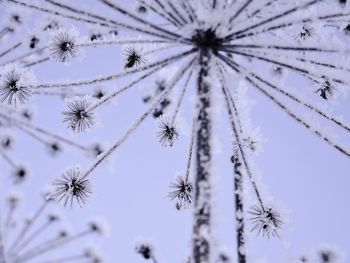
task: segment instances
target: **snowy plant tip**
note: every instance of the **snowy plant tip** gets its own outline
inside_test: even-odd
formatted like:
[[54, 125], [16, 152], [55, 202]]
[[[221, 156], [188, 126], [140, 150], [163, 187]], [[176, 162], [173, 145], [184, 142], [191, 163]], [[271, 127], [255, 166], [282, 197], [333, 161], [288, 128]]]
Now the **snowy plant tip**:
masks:
[[170, 184], [171, 191], [170, 191], [168, 195], [171, 200], [176, 200], [176, 205], [175, 205], [178, 210], [185, 209], [191, 206], [193, 198], [193, 186], [191, 182], [187, 179], [182, 178], [184, 177], [178, 176], [175, 181]]
[[278, 231], [282, 228], [283, 224], [283, 222], [280, 214], [275, 209], [271, 208], [263, 208], [259, 205], [254, 205], [256, 206], [252, 206], [248, 212], [251, 216], [250, 218], [249, 218], [252, 224], [251, 231], [255, 231], [258, 235], [262, 234], [263, 237], [268, 237], [266, 238], [275, 237], [279, 237], [279, 235]]
[[154, 258], [154, 247], [152, 243], [152, 242], [145, 240], [139, 240], [135, 242], [135, 249], [136, 253], [140, 254], [145, 260]]
[[110, 233], [110, 228], [108, 224], [104, 218], [99, 217], [95, 217], [91, 219], [90, 219], [88, 223], [89, 226], [91, 230], [92, 231], [104, 236], [108, 236]]
[[67, 127], [76, 133], [84, 132], [92, 126], [94, 125], [95, 121], [94, 112], [90, 109], [91, 103], [86, 99], [75, 99], [71, 101], [70, 100], [67, 104], [68, 108], [69, 109], [63, 112], [64, 118], [63, 122], [67, 123]]
[[52, 33], [51, 40], [49, 46], [51, 57], [59, 62], [66, 63], [68, 63], [70, 60], [78, 55], [79, 47], [78, 38], [79, 40], [79, 35], [78, 31], [74, 28], [69, 29], [71, 30], [62, 30], [60, 29]]
[[15, 106], [15, 107], [19, 104], [24, 104], [30, 97], [32, 92], [32, 88], [35, 84], [35, 77], [30, 69], [22, 68], [17, 65], [13, 64], [8, 64], [0, 69], [0, 102]]
[[55, 188], [51, 196], [53, 198], [59, 202], [63, 202], [64, 206], [68, 206], [72, 207], [74, 203], [77, 203], [81, 208], [83, 204], [85, 204], [90, 194], [92, 193], [90, 181], [86, 178], [83, 177], [81, 172], [79, 168], [71, 168], [62, 174], [61, 178], [55, 180], [53, 184]]
[[174, 142], [177, 140], [179, 135], [178, 132], [177, 128], [174, 123], [165, 117], [161, 117], [160, 123], [159, 123], [158, 127], [159, 131], [157, 132], [157, 136], [162, 146], [173, 146]]

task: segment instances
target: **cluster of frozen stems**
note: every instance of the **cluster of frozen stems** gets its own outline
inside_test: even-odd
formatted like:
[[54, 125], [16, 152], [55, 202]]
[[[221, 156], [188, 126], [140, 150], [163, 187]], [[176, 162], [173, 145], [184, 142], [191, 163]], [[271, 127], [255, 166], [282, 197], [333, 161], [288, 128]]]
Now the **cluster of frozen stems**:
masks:
[[[350, 125], [294, 92], [282, 86], [275, 76], [289, 72], [302, 76], [306, 88], [312, 84], [317, 99], [327, 101], [336, 96], [337, 91], [347, 91], [350, 82], [348, 73], [350, 69], [341, 63], [350, 51], [342, 42], [350, 30], [348, 22], [350, 13], [345, 1], [315, 0], [286, 1], [280, 0], [198, 0], [194, 1], [176, 0], [139, 0], [136, 12], [127, 10], [112, 0], [97, 0], [128, 21], [123, 22], [92, 11], [55, 0], [6, 0], [5, 4], [13, 5], [20, 10], [28, 9], [58, 17], [43, 25], [37, 34], [31, 37], [26, 51], [12, 59], [3, 59], [0, 88], [0, 122], [2, 126], [20, 129], [54, 151], [58, 151], [60, 143], [67, 144], [85, 152], [93, 150], [70, 141], [34, 124], [13, 106], [26, 103], [34, 95], [56, 95], [75, 98], [69, 101], [62, 120], [72, 130], [78, 133], [94, 126], [97, 110], [161, 70], [176, 63], [179, 67], [176, 73], [166, 82], [161, 82], [155, 95], [143, 98], [150, 105], [112, 145], [104, 151], [95, 147], [96, 157], [89, 167], [83, 170], [71, 169], [54, 183], [56, 190], [51, 196], [69, 206], [75, 201], [82, 207], [91, 192], [89, 178], [106, 158], [116, 151], [143, 122], [150, 115], [158, 116], [163, 115], [157, 136], [163, 146], [173, 146], [179, 135], [176, 121], [192, 80], [195, 79], [196, 104], [193, 113], [192, 130], [185, 176], [179, 177], [171, 186], [170, 198], [176, 200], [176, 209], [187, 208], [193, 203], [194, 218], [191, 262], [200, 263], [212, 262], [211, 219], [211, 195], [213, 119], [214, 97], [218, 93], [226, 110], [231, 131], [234, 203], [236, 227], [237, 258], [240, 263], [247, 262], [245, 232], [246, 223], [251, 223], [251, 230], [268, 237], [277, 235], [283, 223], [279, 213], [264, 198], [252, 168], [251, 160], [257, 144], [253, 132], [245, 118], [244, 96], [239, 92], [238, 81], [243, 80], [282, 110], [291, 118], [346, 157], [350, 157], [350, 152], [346, 146], [337, 142], [323, 130], [302, 116], [290, 103], [298, 105], [306, 111], [313, 112], [321, 119], [349, 133]], [[83, 48], [108, 46], [112, 45], [129, 45], [125, 52], [125, 62], [121, 71], [114, 74], [83, 80], [64, 82], [36, 83], [31, 69], [52, 59], [65, 63], [72, 61]], [[120, 79], [134, 76], [130, 83], [115, 90], [99, 91], [92, 94], [82, 87]], [[88, 37], [80, 38], [75, 30], [62, 28], [58, 21], [77, 21], [96, 28]], [[255, 193], [257, 202], [248, 212], [250, 220], [245, 219], [244, 179], [249, 180]], [[0, 39], [11, 33], [23, 24], [21, 11], [11, 13], [9, 21], [0, 32]], [[5, 58], [26, 44], [21, 39], [0, 52], [0, 58]], [[151, 248], [144, 245], [136, 250], [147, 259], [156, 261]], [[6, 153], [6, 147], [1, 147], [0, 153], [14, 169], [19, 167]], [[339, 37], [332, 45], [323, 42], [323, 33]], [[152, 22], [143, 15], [154, 15], [165, 21], [165, 25]], [[267, 77], [255, 65], [272, 68], [272, 77]], [[52, 35], [49, 45], [41, 45], [48, 32]], [[176, 87], [180, 87], [177, 97], [172, 100], [169, 95]], [[118, 38], [118, 33], [126, 31], [129, 38]], [[144, 58], [150, 53], [153, 57], [152, 62]], [[230, 75], [236, 78], [233, 86], [229, 79]], [[147, 52], [135, 47], [147, 46]], [[173, 111], [169, 113], [170, 103]]]

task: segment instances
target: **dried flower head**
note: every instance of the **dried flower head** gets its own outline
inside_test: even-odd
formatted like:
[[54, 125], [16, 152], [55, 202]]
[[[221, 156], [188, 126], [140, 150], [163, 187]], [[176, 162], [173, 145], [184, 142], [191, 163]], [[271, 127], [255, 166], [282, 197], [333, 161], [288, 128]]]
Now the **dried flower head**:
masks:
[[97, 98], [95, 99], [100, 99], [104, 97], [106, 94], [106, 93], [103, 89], [99, 87], [100, 88], [97, 88], [95, 89], [93, 95], [92, 93], [92, 97]]
[[317, 253], [317, 255], [320, 261], [318, 262], [323, 263], [335, 263], [339, 262], [339, 257], [336, 251], [330, 248], [321, 248]]
[[88, 225], [91, 231], [101, 235], [105, 235], [108, 234], [108, 226], [104, 219], [102, 218], [94, 218], [89, 220]]
[[326, 79], [316, 91], [320, 96], [322, 98], [325, 100], [329, 100], [333, 95], [335, 90], [335, 88], [330, 81], [327, 80]]
[[218, 257], [215, 263], [230, 263], [231, 261], [230, 257], [226, 254], [226, 253], [222, 252], [218, 255]]
[[137, 50], [134, 48], [129, 47], [125, 49], [124, 57], [125, 55], [125, 66], [124, 64], [125, 69], [132, 68], [139, 65], [144, 62], [143, 55], [142, 57], [141, 51]]
[[193, 187], [192, 183], [187, 180], [186, 180], [180, 176], [176, 177], [176, 181], [171, 183], [170, 186], [173, 189], [168, 195], [172, 201], [173, 200], [176, 199], [176, 208], [179, 210], [183, 208], [187, 208], [191, 205], [193, 196]]
[[48, 150], [51, 155], [55, 156], [59, 153], [62, 152], [62, 148], [60, 144], [57, 142], [53, 142], [48, 145]]
[[25, 168], [25, 167], [21, 165], [17, 167], [16, 168], [13, 172], [13, 180], [15, 184], [19, 184], [23, 182], [28, 176], [29, 174], [27, 168]]
[[313, 37], [316, 33], [316, 30], [313, 28], [309, 26], [305, 25], [304, 25], [301, 30], [295, 37], [295, 39], [299, 39], [304, 41], [308, 39]]
[[7, 150], [7, 149], [11, 149], [13, 147], [14, 143], [14, 138], [9, 135], [5, 135], [1, 137], [0, 142], [1, 148]]
[[283, 223], [281, 219], [280, 214], [272, 209], [273, 208], [264, 209], [260, 206], [259, 205], [255, 205], [247, 212], [253, 216], [250, 219], [253, 224], [251, 231], [257, 231], [258, 235], [262, 233], [262, 235], [268, 237], [273, 236], [273, 237], [277, 236], [278, 238], [278, 230], [282, 227]]
[[151, 244], [143, 242], [143, 243], [138, 244], [135, 248], [136, 252], [140, 254], [145, 259], [149, 259], [153, 258], [153, 246]]
[[33, 36], [30, 38], [29, 45], [30, 49], [33, 49], [37, 47], [37, 45], [39, 42], [40, 41], [39, 38], [35, 37], [37, 36]]
[[50, 222], [56, 222], [60, 220], [61, 220], [61, 218], [60, 214], [56, 213], [52, 213], [52, 212], [47, 215], [47, 220]]
[[18, 102], [23, 104], [27, 101], [31, 94], [31, 86], [30, 88], [31, 83], [26, 81], [32, 77], [24, 74], [26, 73], [22, 70], [11, 69], [10, 71], [6, 72], [1, 76], [0, 87], [0, 98], [1, 102], [6, 102], [10, 105], [16, 106]]
[[72, 129], [75, 132], [80, 133], [78, 132], [83, 132], [88, 128], [89, 128], [94, 124], [95, 120], [94, 116], [93, 111], [89, 110], [91, 103], [90, 103], [85, 100], [75, 100], [75, 101], [68, 103], [68, 106], [69, 110], [63, 112], [64, 117], [64, 122], [68, 123], [68, 128]]
[[54, 194], [53, 192], [52, 197], [56, 199], [59, 202], [63, 201], [64, 206], [70, 205], [72, 208], [73, 202], [77, 202], [80, 207], [84, 204], [91, 193], [91, 186], [89, 180], [85, 178], [81, 177], [81, 173], [79, 169], [73, 168], [64, 173], [61, 178], [56, 180], [53, 184], [55, 187]]
[[25, 109], [21, 109], [20, 113], [22, 117], [28, 121], [31, 121], [33, 118], [33, 112], [31, 110], [24, 108]]
[[62, 62], [68, 62], [70, 58], [75, 57], [77, 54], [78, 49], [77, 45], [77, 41], [76, 37], [72, 34], [67, 32], [63, 32], [59, 31], [52, 39], [50, 47], [52, 57], [56, 59], [57, 61]]
[[97, 157], [98, 156], [104, 152], [103, 146], [99, 143], [95, 143], [90, 147], [92, 154], [93, 157]]
[[12, 193], [8, 195], [7, 200], [7, 204], [9, 205], [10, 209], [14, 209], [18, 207], [18, 206], [21, 201], [21, 196], [17, 193]]
[[136, 6], [136, 11], [140, 14], [145, 15], [143, 14], [147, 14], [148, 10], [143, 4], [139, 3], [137, 7]]
[[160, 123], [159, 126], [159, 131], [157, 132], [157, 136], [162, 146], [173, 146], [174, 142], [178, 139], [178, 132], [174, 124], [166, 119], [167, 118], [163, 118]]
[[85, 257], [89, 259], [91, 263], [102, 263], [103, 261], [102, 255], [101, 257], [99, 250], [98, 252], [95, 247], [88, 246], [84, 251], [84, 253]]

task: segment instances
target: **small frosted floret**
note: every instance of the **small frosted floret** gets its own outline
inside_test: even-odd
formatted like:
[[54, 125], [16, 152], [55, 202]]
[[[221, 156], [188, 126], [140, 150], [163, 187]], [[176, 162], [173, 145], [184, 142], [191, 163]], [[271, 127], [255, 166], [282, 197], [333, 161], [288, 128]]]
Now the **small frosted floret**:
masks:
[[159, 125], [159, 131], [157, 132], [157, 136], [162, 146], [173, 146], [174, 142], [177, 140], [179, 135], [177, 129], [174, 124], [165, 119], [162, 119]]
[[316, 91], [319, 95], [319, 96], [325, 100], [329, 100], [334, 94], [335, 90], [335, 88], [332, 84], [332, 83], [327, 80], [326, 79]]
[[55, 156], [61, 152], [62, 152], [62, 148], [60, 144], [57, 142], [53, 142], [48, 145], [48, 149], [49, 153], [53, 156]]
[[89, 220], [88, 225], [91, 231], [100, 235], [104, 235], [108, 234], [108, 227], [105, 221], [101, 218], [96, 218]]
[[39, 43], [40, 39], [35, 36], [32, 36], [29, 41], [29, 48], [31, 49], [35, 49]]
[[18, 103], [23, 104], [28, 100], [31, 95], [33, 82], [34, 82], [34, 77], [30, 71], [12, 66], [9, 66], [4, 68], [0, 74], [1, 75], [0, 82], [0, 101], [9, 105], [17, 106]]
[[7, 198], [7, 203], [10, 209], [14, 209], [17, 208], [21, 201], [21, 196], [17, 193], [11, 193]]
[[59, 202], [63, 202], [64, 206], [70, 205], [72, 208], [73, 202], [77, 202], [80, 207], [86, 202], [88, 198], [91, 193], [91, 185], [88, 179], [82, 177], [79, 169], [73, 168], [64, 173], [61, 178], [56, 180], [53, 184], [56, 188], [51, 196]]
[[95, 121], [95, 119], [94, 114], [92, 110], [89, 110], [91, 103], [85, 100], [75, 100], [75, 101], [68, 103], [68, 110], [63, 112], [64, 117], [64, 122], [68, 124], [68, 128], [72, 130], [77, 133], [83, 132], [87, 129], [94, 125]]
[[140, 2], [136, 8], [137, 13], [141, 14], [143, 15], [148, 13], [148, 9], [142, 4]]
[[230, 257], [225, 253], [221, 252], [223, 253], [220, 253], [218, 256], [218, 260], [217, 258], [216, 263], [230, 263], [231, 261]]
[[320, 263], [335, 263], [339, 262], [339, 257], [336, 251], [331, 250], [333, 249], [324, 248], [322, 249], [321, 249], [317, 252]]
[[142, 243], [142, 244], [137, 245], [135, 249], [137, 253], [139, 253], [143, 258], [147, 260], [148, 259], [152, 259], [153, 257], [153, 248], [151, 244], [146, 243]]
[[299, 39], [304, 41], [310, 38], [314, 37], [315, 33], [316, 35], [316, 30], [313, 28], [309, 26], [305, 25], [304, 25], [301, 30], [296, 36], [295, 39]]
[[76, 57], [78, 53], [77, 38], [77, 37], [73, 32], [75, 31], [71, 30], [69, 32], [59, 31], [54, 35], [51, 41], [50, 48], [51, 54], [54, 59], [55, 59], [59, 62], [69, 62], [70, 59]]
[[263, 209], [261, 206], [257, 205], [252, 207], [248, 213], [252, 215], [250, 219], [253, 225], [251, 229], [251, 231], [256, 231], [258, 235], [262, 234], [264, 237], [268, 237], [269, 238], [271, 236], [276, 237], [280, 236], [278, 234], [278, 230], [282, 228], [283, 223], [281, 219], [280, 214], [271, 208]]
[[0, 142], [1, 148], [5, 150], [12, 149], [12, 148], [14, 144], [14, 140], [11, 136], [7, 135], [3, 136], [0, 140]]
[[125, 69], [129, 69], [139, 65], [144, 62], [143, 57], [140, 51], [139, 51], [134, 48], [130, 48], [130, 47], [125, 49], [125, 55], [124, 53], [125, 59], [125, 66], [124, 64]]
[[23, 182], [28, 177], [29, 173], [27, 169], [23, 166], [19, 166], [14, 170], [13, 175], [13, 180], [15, 184], [19, 184]]
[[170, 184], [170, 188], [172, 188], [172, 190], [168, 195], [172, 201], [176, 199], [176, 207], [179, 211], [183, 208], [187, 208], [191, 206], [193, 197], [193, 187], [192, 183], [185, 179], [180, 176], [176, 177], [176, 181]]

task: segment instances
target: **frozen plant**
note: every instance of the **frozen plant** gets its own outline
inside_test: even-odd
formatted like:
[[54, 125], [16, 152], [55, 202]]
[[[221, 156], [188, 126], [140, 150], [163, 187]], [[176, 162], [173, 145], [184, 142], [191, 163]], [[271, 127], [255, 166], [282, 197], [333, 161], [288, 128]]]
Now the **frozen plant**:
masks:
[[[84, 6], [79, 7], [56, 0], [7, 0], [6, 3], [25, 9], [57, 16], [64, 20], [69, 20], [105, 29], [108, 33], [106, 38], [81, 38], [70, 34], [70, 28], [56, 35], [50, 45], [37, 46], [37, 58], [24, 66], [46, 63], [51, 57], [60, 62], [73, 62], [80, 50], [114, 45], [131, 46], [124, 52], [125, 60], [119, 72], [82, 80], [39, 82], [28, 86], [32, 96], [44, 93], [63, 92], [69, 87], [84, 94], [86, 87], [133, 76], [132, 80], [125, 86], [111, 89], [98, 100], [72, 102], [64, 112], [64, 121], [76, 132], [83, 132], [94, 125], [98, 111], [130, 89], [152, 77], [161, 69], [175, 65], [179, 68], [166, 82], [163, 89], [149, 101], [148, 107], [109, 148], [104, 151], [85, 169], [75, 177], [61, 178], [55, 196], [66, 204], [76, 201], [80, 204], [86, 201], [87, 192], [82, 191], [89, 183], [89, 178], [106, 159], [117, 150], [144, 121], [147, 117], [156, 111], [165, 100], [174, 100], [172, 109], [161, 107], [161, 111], [170, 120], [161, 123], [158, 135], [161, 144], [173, 146], [178, 136], [176, 120], [191, 87], [196, 95], [195, 109], [191, 113], [193, 121], [187, 171], [194, 167], [193, 176], [180, 177], [172, 184], [171, 199], [177, 199], [177, 208], [193, 203], [194, 218], [191, 263], [210, 263], [212, 258], [211, 220], [212, 216], [212, 196], [214, 111], [216, 103], [224, 105], [232, 136], [228, 139], [232, 145], [232, 158], [236, 220], [237, 260], [241, 263], [247, 262], [245, 232], [246, 216], [243, 183], [243, 179], [250, 180], [257, 204], [250, 210], [252, 229], [265, 236], [278, 236], [278, 232], [283, 225], [280, 215], [266, 199], [257, 181], [251, 162], [256, 146], [253, 130], [247, 119], [246, 99], [239, 88], [239, 82], [244, 82], [264, 96], [292, 119], [346, 157], [350, 158], [350, 150], [344, 145], [336, 141], [332, 136], [299, 113], [291, 104], [300, 106], [307, 112], [314, 112], [319, 119], [333, 125], [349, 134], [350, 124], [324, 110], [311, 100], [296, 94], [292, 88], [287, 88], [265, 73], [263, 69], [273, 67], [276, 72], [300, 77], [300, 83], [307, 93], [308, 86], [315, 100], [329, 101], [336, 98], [338, 92], [344, 93], [348, 90], [350, 69], [346, 65], [350, 49], [346, 46], [348, 27], [343, 25], [349, 16], [349, 9], [345, 1], [323, 0], [303, 0], [295, 1], [273, 0], [199, 0], [195, 1], [175, 0], [140, 0], [141, 10], [129, 11], [113, 0], [95, 0], [115, 11], [116, 16], [110, 17]], [[1, 94], [3, 102], [11, 103], [15, 99], [9, 99], [8, 91], [21, 103], [25, 103], [30, 95], [19, 90], [8, 89]], [[109, 33], [114, 31], [127, 32], [127, 38], [119, 38]], [[140, 253], [149, 257], [148, 250], [142, 249]], [[179, 89], [178, 97], [171, 95], [175, 89]], [[161, 21], [166, 24], [159, 24], [152, 21]], [[142, 52], [135, 46], [143, 46]], [[152, 59], [143, 57], [152, 54]], [[10, 52], [15, 46], [5, 50]], [[148, 16], [143, 17], [146, 9]]]

